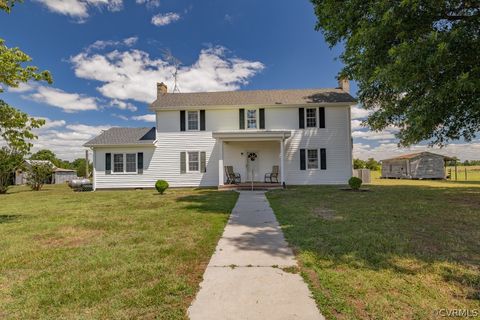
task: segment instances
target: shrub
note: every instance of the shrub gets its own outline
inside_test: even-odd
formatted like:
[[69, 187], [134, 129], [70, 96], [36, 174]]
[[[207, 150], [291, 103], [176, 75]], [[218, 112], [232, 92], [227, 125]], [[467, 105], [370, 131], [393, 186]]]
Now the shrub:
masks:
[[156, 190], [162, 195], [169, 186], [168, 182], [164, 180], [157, 180], [156, 184], [155, 185]]
[[19, 168], [23, 161], [23, 155], [13, 150], [3, 146], [0, 150], [0, 194], [5, 194], [10, 185], [13, 183], [12, 175], [15, 170]]
[[36, 162], [33, 159], [28, 168], [27, 173], [26, 179], [27, 177], [27, 183], [31, 188], [31, 189], [35, 191], [39, 191], [43, 186], [51, 177], [53, 172], [53, 168], [51, 164], [47, 162], [48, 163], [40, 162]]
[[362, 184], [362, 179], [361, 179], [357, 177], [351, 177], [348, 182], [348, 183], [352, 190], [359, 190]]

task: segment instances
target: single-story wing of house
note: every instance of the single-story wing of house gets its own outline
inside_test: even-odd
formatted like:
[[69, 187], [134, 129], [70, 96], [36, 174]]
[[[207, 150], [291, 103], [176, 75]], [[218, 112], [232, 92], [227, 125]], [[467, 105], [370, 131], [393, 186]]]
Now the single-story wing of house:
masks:
[[182, 93], [169, 93], [164, 83], [157, 83], [157, 98], [150, 106], [150, 110], [156, 114], [156, 126], [147, 128], [111, 128], [83, 145], [93, 150], [93, 189], [132, 188], [152, 188], [158, 179], [166, 180], [172, 187], [224, 186], [233, 183], [272, 183], [280, 185], [335, 184], [345, 184], [352, 175], [352, 148], [350, 107], [357, 102], [349, 93], [349, 80], [340, 80], [338, 88]]

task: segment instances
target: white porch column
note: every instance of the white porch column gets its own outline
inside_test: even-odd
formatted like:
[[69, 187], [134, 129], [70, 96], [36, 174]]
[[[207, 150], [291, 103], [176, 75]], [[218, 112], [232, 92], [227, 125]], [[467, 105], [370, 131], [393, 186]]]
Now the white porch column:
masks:
[[219, 181], [218, 185], [221, 186], [225, 185], [224, 184], [224, 167], [223, 148], [223, 140], [219, 139], [218, 138], [219, 151], [218, 160], [219, 158], [218, 165], [219, 165], [218, 172], [218, 177]]
[[284, 150], [284, 139], [281, 139], [280, 142], [280, 167], [281, 183], [282, 185], [285, 183], [284, 170], [284, 157], [285, 159]]

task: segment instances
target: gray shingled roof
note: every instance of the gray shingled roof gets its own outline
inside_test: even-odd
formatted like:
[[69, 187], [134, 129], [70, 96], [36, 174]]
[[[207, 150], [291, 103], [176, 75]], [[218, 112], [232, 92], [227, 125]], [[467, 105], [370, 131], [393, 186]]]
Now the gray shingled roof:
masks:
[[133, 128], [125, 128], [113, 127], [103, 132], [98, 136], [84, 144], [85, 147], [99, 146], [104, 145], [152, 145], [156, 139], [156, 132], [155, 127]]
[[193, 106], [228, 106], [257, 105], [275, 105], [279, 104], [292, 105], [298, 105], [316, 103], [353, 103], [357, 101], [349, 94], [340, 89], [329, 88], [325, 89], [305, 89], [283, 90], [264, 90], [242, 91], [212, 92], [190, 93], [168, 93], [159, 97], [151, 105], [152, 109], [161, 108], [184, 107]]

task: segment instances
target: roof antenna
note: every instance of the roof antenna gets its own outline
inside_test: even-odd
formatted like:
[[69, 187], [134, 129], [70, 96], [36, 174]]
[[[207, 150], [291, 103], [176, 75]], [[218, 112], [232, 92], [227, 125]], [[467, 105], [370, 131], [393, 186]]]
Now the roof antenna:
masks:
[[164, 51], [163, 49], [163, 59], [174, 67], [174, 72], [173, 70], [172, 74], [174, 81], [174, 86], [172, 94], [177, 92], [180, 93], [180, 90], [178, 84], [178, 72], [180, 67], [182, 63], [179, 59], [174, 56], [169, 49], [165, 49]]

